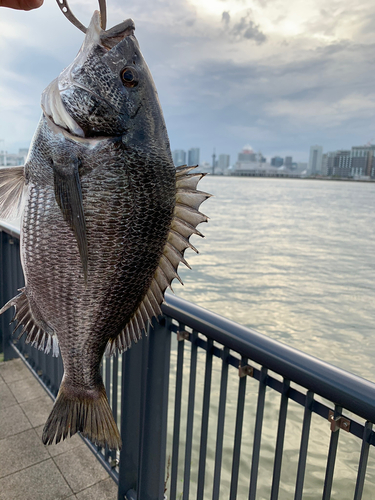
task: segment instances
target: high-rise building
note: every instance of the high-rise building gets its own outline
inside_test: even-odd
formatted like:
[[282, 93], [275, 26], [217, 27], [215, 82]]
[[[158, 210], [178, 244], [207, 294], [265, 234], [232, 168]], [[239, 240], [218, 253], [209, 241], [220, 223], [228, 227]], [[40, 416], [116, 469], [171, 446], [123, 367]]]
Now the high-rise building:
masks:
[[351, 150], [337, 150], [331, 157], [330, 163], [331, 165], [328, 170], [328, 175], [340, 177], [351, 177]]
[[225, 170], [229, 167], [230, 163], [230, 155], [224, 154], [220, 154], [218, 160], [218, 168], [221, 172], [225, 172]]
[[351, 174], [353, 177], [362, 176], [371, 176], [372, 166], [375, 155], [375, 145], [370, 144], [365, 146], [358, 146], [352, 147], [351, 154]]
[[271, 159], [271, 165], [276, 167], [280, 167], [282, 166], [284, 162], [283, 158], [279, 157], [280, 156], [276, 156], [272, 158]]
[[328, 152], [322, 156], [322, 175], [354, 178], [363, 177], [375, 177], [375, 145], [367, 145], [365, 146], [356, 146], [351, 148], [351, 150], [343, 150]]
[[314, 175], [322, 172], [322, 158], [323, 150], [322, 146], [316, 145], [310, 147], [309, 165], [308, 170], [309, 175]]
[[324, 176], [328, 176], [332, 175], [334, 164], [334, 159], [337, 153], [336, 151], [332, 152], [328, 152], [322, 155], [322, 163], [321, 174]]
[[292, 168], [292, 156], [286, 156], [285, 159], [284, 163], [285, 167], [290, 168]]
[[186, 163], [186, 152], [183, 150], [175, 150], [172, 152], [172, 156], [174, 164], [177, 168], [177, 166], [185, 165]]
[[188, 166], [199, 165], [200, 157], [200, 148], [192, 148], [188, 150], [188, 163], [186, 164], [190, 165]]

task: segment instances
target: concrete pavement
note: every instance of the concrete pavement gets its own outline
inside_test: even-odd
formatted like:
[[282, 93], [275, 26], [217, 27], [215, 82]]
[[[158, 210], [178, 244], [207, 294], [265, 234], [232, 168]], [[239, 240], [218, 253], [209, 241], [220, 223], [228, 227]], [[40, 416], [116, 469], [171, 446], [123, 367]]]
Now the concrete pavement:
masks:
[[42, 430], [53, 404], [50, 398], [20, 359], [0, 363], [0, 500], [75, 500], [117, 500], [117, 486], [78, 435], [72, 437], [57, 445], [44, 446], [41, 440]]

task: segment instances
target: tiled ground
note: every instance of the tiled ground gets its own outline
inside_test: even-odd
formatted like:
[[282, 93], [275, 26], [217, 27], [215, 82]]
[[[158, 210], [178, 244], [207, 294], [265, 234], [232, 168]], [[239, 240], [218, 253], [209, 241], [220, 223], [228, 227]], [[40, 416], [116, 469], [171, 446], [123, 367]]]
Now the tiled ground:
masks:
[[58, 445], [44, 446], [41, 440], [42, 429], [52, 407], [52, 401], [20, 359], [0, 363], [0, 500], [61, 500], [65, 499], [88, 500], [117, 500], [117, 486], [77, 434]]

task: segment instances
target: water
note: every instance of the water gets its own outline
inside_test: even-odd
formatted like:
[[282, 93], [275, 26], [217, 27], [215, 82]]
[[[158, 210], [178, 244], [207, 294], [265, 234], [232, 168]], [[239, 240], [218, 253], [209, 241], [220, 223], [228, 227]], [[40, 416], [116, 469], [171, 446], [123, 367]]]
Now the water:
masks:
[[211, 219], [207, 225], [201, 224], [198, 228], [206, 235], [204, 239], [192, 237], [193, 244], [200, 250], [199, 256], [188, 250], [187, 259], [194, 270], [183, 269], [181, 273], [185, 286], [175, 285], [176, 294], [271, 337], [375, 382], [375, 183], [362, 183], [306, 180], [217, 177], [210, 176], [201, 181], [200, 188], [215, 195], [200, 207]]
[[[189, 250], [187, 258], [194, 270], [180, 270], [186, 287], [173, 286], [178, 295], [271, 337], [368, 379], [374, 381], [375, 326], [375, 274], [374, 251], [375, 184], [279, 179], [208, 177], [201, 182], [201, 189], [216, 195], [200, 208], [211, 217], [209, 224], [198, 227], [207, 237], [193, 239], [200, 252], [197, 256]], [[330, 434], [329, 424], [313, 414], [311, 426], [303, 499], [314, 500], [322, 496]], [[269, 499], [271, 486], [280, 395], [267, 390], [257, 493], [257, 500]], [[290, 500], [294, 495], [303, 413], [303, 408], [290, 401], [279, 500]], [[353, 499], [361, 441], [349, 434], [341, 432], [333, 486], [332, 499]], [[248, 379], [240, 465], [238, 499], [248, 498], [258, 382]], [[230, 368], [229, 377], [220, 498], [229, 498], [229, 493], [238, 385], [237, 371]], [[211, 401], [205, 498], [212, 498], [213, 473], [221, 363], [215, 359]], [[190, 497], [195, 498], [199, 459], [199, 446], [202, 405], [204, 353], [199, 353], [198, 358]], [[187, 409], [190, 348], [186, 345], [185, 350], [180, 449], [178, 499], [182, 491], [184, 448]], [[168, 456], [172, 442], [175, 371], [177, 358], [176, 345], [173, 341], [171, 359], [170, 407], [168, 425]], [[371, 446], [363, 500], [373, 500], [375, 483], [375, 454]]]

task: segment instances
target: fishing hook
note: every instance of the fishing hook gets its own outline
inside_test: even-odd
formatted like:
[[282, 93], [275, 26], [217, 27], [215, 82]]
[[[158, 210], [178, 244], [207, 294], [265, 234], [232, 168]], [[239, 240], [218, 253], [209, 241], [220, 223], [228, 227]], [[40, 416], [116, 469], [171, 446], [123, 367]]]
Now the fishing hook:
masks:
[[[59, 7], [65, 16], [70, 22], [84, 33], [86, 33], [87, 29], [74, 15], [71, 11], [68, 4], [67, 0], [56, 0]], [[104, 31], [106, 28], [107, 17], [106, 4], [106, 0], [98, 0], [100, 9], [101, 21], [101, 27]]]

